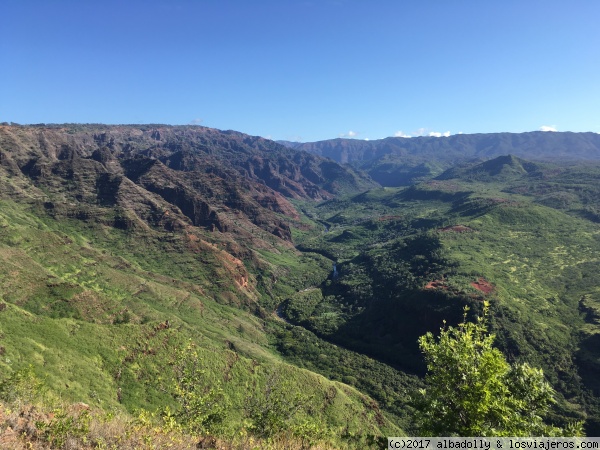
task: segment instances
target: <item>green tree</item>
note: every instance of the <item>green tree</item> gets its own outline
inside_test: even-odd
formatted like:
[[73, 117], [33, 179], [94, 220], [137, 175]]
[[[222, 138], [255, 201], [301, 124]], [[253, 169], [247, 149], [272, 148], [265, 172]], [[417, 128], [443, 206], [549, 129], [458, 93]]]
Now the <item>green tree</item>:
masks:
[[0, 378], [0, 401], [5, 401], [9, 403], [27, 404], [40, 400], [47, 390], [45, 384], [35, 374], [33, 366], [29, 365], [16, 371], [4, 378]]
[[195, 345], [190, 342], [186, 347], [178, 350], [175, 355], [173, 366], [174, 376], [172, 388], [172, 394], [179, 406], [174, 417], [183, 425], [185, 429], [193, 433], [213, 433], [218, 431], [227, 415], [229, 403], [219, 383], [208, 378], [206, 370], [202, 368], [202, 359]]
[[581, 424], [577, 423], [565, 429], [544, 424], [543, 418], [554, 401], [554, 390], [545, 380], [541, 369], [532, 368], [527, 364], [509, 364], [501, 352], [493, 347], [494, 335], [487, 332], [487, 320], [489, 303], [485, 302], [483, 315], [474, 323], [465, 320], [469, 308], [465, 307], [463, 322], [456, 327], [443, 327], [437, 340], [431, 332], [418, 339], [427, 364], [426, 389], [421, 389], [415, 401], [418, 422], [421, 435], [441, 436], [569, 436], [581, 434]]
[[251, 431], [262, 437], [271, 437], [288, 430], [294, 431], [304, 427], [306, 431], [320, 431], [311, 429], [318, 424], [307, 421], [303, 422], [301, 427], [297, 427], [300, 415], [308, 415], [312, 398], [294, 388], [286, 378], [277, 370], [268, 375], [262, 388], [256, 385], [254, 387], [254, 395], [248, 397], [246, 404], [246, 412], [252, 423], [250, 427]]

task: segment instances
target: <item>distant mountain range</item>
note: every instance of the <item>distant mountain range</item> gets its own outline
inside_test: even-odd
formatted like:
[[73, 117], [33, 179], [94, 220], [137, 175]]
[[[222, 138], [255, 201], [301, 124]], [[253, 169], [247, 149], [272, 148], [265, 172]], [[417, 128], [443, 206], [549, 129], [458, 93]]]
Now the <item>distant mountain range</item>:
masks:
[[409, 138], [391, 137], [379, 140], [368, 141], [352, 139], [335, 139], [309, 143], [296, 143], [280, 141], [283, 145], [333, 159], [335, 161], [365, 170], [374, 180], [386, 186], [399, 186], [406, 185], [438, 175], [451, 166], [470, 160], [484, 160], [509, 154], [530, 160], [543, 161], [547, 160], [569, 162], [594, 161], [600, 160], [600, 134], [590, 132], [584, 133], [560, 132], [529, 132], [517, 133], [463, 134], [446, 137], [421, 137]]

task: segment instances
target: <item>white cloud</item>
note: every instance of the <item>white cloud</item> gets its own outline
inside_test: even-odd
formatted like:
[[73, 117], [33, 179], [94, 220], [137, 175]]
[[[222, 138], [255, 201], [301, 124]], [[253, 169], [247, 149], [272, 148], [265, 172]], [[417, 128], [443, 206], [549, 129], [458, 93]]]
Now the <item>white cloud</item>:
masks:
[[431, 137], [449, 137], [451, 133], [449, 132], [451, 131], [447, 131], [443, 133], [441, 132], [430, 132], [429, 135]]
[[191, 120], [189, 123], [189, 125], [200, 125], [203, 121], [203, 119], [196, 118], [196, 119]]
[[360, 133], [351, 130], [347, 132], [349, 133], [343, 133], [338, 136], [341, 138], [351, 138], [355, 137]]
[[394, 133], [394, 137], [401, 137], [406, 138], [426, 136], [433, 137], [448, 137], [451, 135], [451, 131], [442, 132], [434, 131], [430, 131], [426, 128], [420, 128], [414, 131], [409, 134], [407, 134], [402, 131], [398, 131]]
[[539, 131], [548, 132], [556, 132], [557, 130], [555, 125], [547, 126], [549, 125], [544, 125], [539, 128]]

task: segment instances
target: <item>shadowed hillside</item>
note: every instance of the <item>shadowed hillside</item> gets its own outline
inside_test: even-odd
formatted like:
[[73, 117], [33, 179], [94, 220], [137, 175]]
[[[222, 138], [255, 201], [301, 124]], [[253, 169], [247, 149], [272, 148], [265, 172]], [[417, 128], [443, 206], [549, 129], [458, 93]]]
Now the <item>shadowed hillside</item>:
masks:
[[[549, 163], [534, 163], [510, 155], [450, 169], [437, 179], [404, 188], [384, 188], [353, 196], [333, 199], [306, 210], [327, 227], [320, 235], [306, 235], [297, 245], [305, 251], [319, 251], [336, 262], [336, 273], [316, 290], [295, 294], [283, 304], [282, 311], [288, 319], [334, 342], [384, 361], [404, 371], [421, 374], [425, 371], [416, 339], [429, 331], [436, 332], [444, 321], [449, 325], [460, 323], [463, 306], [469, 306], [474, 314], [479, 314], [484, 300], [492, 304], [492, 327], [497, 336], [497, 344], [511, 361], [526, 361], [540, 368], [562, 396], [553, 417], [561, 424], [577, 418], [585, 419], [588, 432], [593, 434], [599, 431], [600, 391], [597, 380], [600, 373], [599, 356], [595, 343], [600, 332], [598, 314], [600, 304], [597, 254], [600, 250], [595, 212], [597, 208], [599, 164], [565, 168]], [[564, 202], [549, 202], [550, 198], [564, 198]]]

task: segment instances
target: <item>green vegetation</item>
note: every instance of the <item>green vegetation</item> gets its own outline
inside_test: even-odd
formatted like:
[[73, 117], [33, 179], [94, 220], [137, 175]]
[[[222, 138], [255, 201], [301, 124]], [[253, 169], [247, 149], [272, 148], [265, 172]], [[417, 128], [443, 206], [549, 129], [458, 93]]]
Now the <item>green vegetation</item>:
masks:
[[[199, 256], [187, 252], [182, 241], [164, 233], [138, 235], [72, 220], [55, 221], [21, 205], [6, 200], [0, 209], [3, 231], [0, 247], [3, 292], [0, 311], [0, 335], [3, 402], [30, 402], [34, 396], [5, 386], [35, 387], [31, 380], [23, 378], [22, 373], [43, 375], [44, 389], [68, 402], [84, 402], [96, 411], [115, 412], [126, 423], [134, 423], [140, 410], [146, 411], [149, 428], [176, 422], [178, 432], [234, 440], [241, 433], [251, 439], [263, 439], [272, 443], [285, 438], [296, 442], [328, 442], [336, 446], [362, 447], [379, 435], [404, 433], [389, 418], [376, 410], [374, 401], [354, 388], [281, 361], [276, 330], [285, 328], [281, 321], [271, 317], [254, 301], [258, 294], [236, 290], [225, 296], [222, 290], [211, 294], [209, 277], [222, 279], [228, 274], [212, 272], [210, 248]], [[260, 272], [273, 292], [293, 292], [322, 272], [319, 282], [327, 276], [319, 255], [292, 259], [292, 251], [281, 248], [279, 263], [275, 259]], [[62, 406], [45, 428], [37, 428], [38, 435], [58, 446], [66, 435], [86, 434], [85, 423], [73, 423], [67, 406]], [[283, 277], [274, 283], [269, 273], [284, 274], [296, 268], [297, 279], [291, 278], [291, 287]], [[143, 238], [144, 248], [130, 244]], [[263, 304], [275, 304], [267, 295]], [[356, 360], [367, 359], [361, 355], [355, 355]]]
[[466, 320], [467, 309], [465, 308], [464, 320], [456, 327], [443, 328], [437, 340], [431, 332], [419, 338], [419, 345], [425, 356], [428, 371], [425, 379], [427, 388], [420, 391], [421, 397], [416, 399], [416, 414], [420, 429], [420, 435], [431, 436], [572, 436], [581, 434], [581, 424], [573, 424], [566, 430], [547, 425], [542, 421], [554, 399], [554, 391], [544, 379], [542, 371], [531, 367], [526, 363], [509, 365], [500, 351], [492, 346], [494, 336], [487, 333], [488, 302], [484, 302], [483, 316], [473, 323]]
[[[284, 150], [261, 139], [200, 128], [80, 126], [67, 130], [39, 127], [1, 130], [0, 199], [0, 397], [7, 420], [30, 414], [29, 439], [57, 447], [95, 442], [98, 448], [185, 445], [202, 439], [204, 446], [360, 448], [376, 447], [384, 436], [442, 432], [410, 402], [430, 368], [424, 401], [433, 412], [443, 394], [435, 388], [471, 369], [458, 364], [453, 371], [432, 372], [431, 358], [455, 358], [442, 350], [463, 342], [482, 351], [462, 359], [483, 358], [489, 379], [475, 390], [455, 389], [459, 402], [476, 420], [448, 433], [553, 434], [583, 420], [586, 434], [600, 433], [600, 275], [597, 270], [600, 241], [597, 220], [598, 169], [592, 166], [563, 168], [508, 157], [453, 168], [437, 178], [405, 188], [379, 188], [356, 194], [357, 187], [373, 183], [330, 162]], [[409, 175], [424, 179], [442, 170], [434, 161]], [[93, 434], [117, 419], [123, 427], [110, 436]], [[433, 334], [444, 319], [448, 324], [437, 341]], [[338, 192], [356, 192], [318, 203]], [[468, 323], [488, 312], [486, 322]], [[72, 411], [82, 401], [89, 409]]]
[[189, 432], [199, 434], [217, 432], [225, 419], [228, 406], [223, 390], [219, 382], [215, 384], [210, 382], [206, 372], [203, 368], [201, 357], [194, 345], [190, 343], [184, 348], [178, 351], [173, 362], [174, 373], [172, 391], [177, 408], [176, 416], [178, 420]]
[[[341, 346], [370, 356], [412, 374], [422, 375], [426, 372], [416, 340], [446, 319], [451, 326], [460, 323], [464, 306], [468, 306], [475, 315], [481, 314], [483, 300], [490, 301], [489, 326], [496, 335], [496, 344], [511, 363], [526, 363], [542, 369], [557, 394], [558, 401], [549, 412], [550, 420], [562, 427], [574, 421], [585, 420], [586, 433], [597, 433], [600, 413], [598, 374], [600, 368], [597, 341], [599, 333], [600, 277], [597, 270], [600, 235], [594, 222], [583, 219], [578, 210], [551, 208], [541, 204], [538, 197], [512, 193], [510, 187], [521, 182], [520, 175], [511, 175], [498, 182], [493, 176], [486, 182], [456, 178], [428, 182], [405, 189], [386, 188], [303, 208], [313, 218], [329, 225], [327, 232], [299, 237], [298, 248], [320, 252], [336, 262], [339, 277], [331, 277], [316, 289], [291, 295], [280, 309], [288, 319]], [[589, 189], [597, 189], [590, 176], [587, 180]]]

